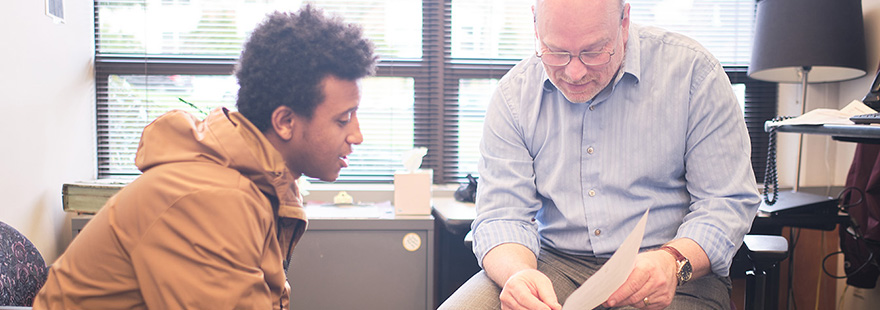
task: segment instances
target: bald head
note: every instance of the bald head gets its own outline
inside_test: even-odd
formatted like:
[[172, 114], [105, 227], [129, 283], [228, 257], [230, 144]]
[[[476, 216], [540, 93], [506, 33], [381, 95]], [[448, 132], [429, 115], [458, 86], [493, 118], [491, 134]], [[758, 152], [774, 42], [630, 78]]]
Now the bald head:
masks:
[[[617, 0], [615, 1], [619, 2], [619, 8], [622, 8], [626, 0]], [[542, 2], [545, 2], [545, 0], [536, 0], [536, 5]], [[603, 0], [597, 0], [600, 1], [605, 1]], [[616, 0], [612, 0], [610, 1], [614, 1]]]
[[607, 26], [610, 23], [615, 24], [619, 23], [624, 6], [626, 0], [536, 0], [534, 8], [536, 27], [538, 31], [546, 27], [548, 23], [553, 23], [563, 25], [568, 25], [572, 28], [586, 26], [583, 24], [593, 24], [597, 21]]

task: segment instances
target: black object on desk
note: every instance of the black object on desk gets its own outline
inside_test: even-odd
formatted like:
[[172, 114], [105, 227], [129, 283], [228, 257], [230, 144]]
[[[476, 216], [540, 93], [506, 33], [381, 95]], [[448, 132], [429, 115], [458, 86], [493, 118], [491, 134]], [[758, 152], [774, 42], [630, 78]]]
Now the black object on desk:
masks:
[[849, 118], [849, 120], [850, 120], [857, 124], [871, 124], [880, 123], [880, 113], [870, 113], [866, 114], [856, 115]]
[[862, 100], [863, 103], [876, 110], [880, 109], [880, 69], [876, 74], [875, 78], [869, 91]]
[[763, 212], [771, 216], [787, 215], [806, 214], [818, 215], [825, 214], [832, 214], [837, 213], [838, 200], [831, 197], [803, 192], [784, 191], [786, 192], [779, 192], [777, 201], [773, 204], [769, 206], [765, 201], [760, 205], [759, 212]]
[[835, 198], [802, 192], [785, 191], [779, 193], [779, 198], [775, 205], [770, 206], [763, 202], [759, 208], [758, 213], [754, 220], [750, 234], [780, 235], [784, 227], [802, 228], [829, 231], [834, 230], [840, 224], [847, 224], [849, 220], [848, 216], [839, 212], [838, 205], [839, 200]]
[[835, 229], [838, 224], [846, 223], [846, 216], [839, 215], [838, 205], [839, 200], [831, 197], [803, 192], [784, 191], [779, 193], [778, 201], [772, 205], [767, 205], [764, 201], [759, 207], [758, 213], [754, 225], [769, 227], [769, 230], [761, 233], [780, 234], [782, 227], [791, 227], [813, 229], [830, 231]]

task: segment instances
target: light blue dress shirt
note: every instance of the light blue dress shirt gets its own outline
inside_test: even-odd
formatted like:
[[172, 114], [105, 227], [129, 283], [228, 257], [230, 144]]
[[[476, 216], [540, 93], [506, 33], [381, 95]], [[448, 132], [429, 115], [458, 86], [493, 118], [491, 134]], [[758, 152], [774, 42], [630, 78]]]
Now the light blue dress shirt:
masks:
[[571, 254], [608, 257], [617, 249], [645, 211], [650, 209], [642, 250], [652, 248], [676, 238], [689, 238], [697, 242], [707, 254], [714, 274], [727, 276], [732, 258], [750, 227], [760, 201], [750, 159], [750, 143], [742, 112], [723, 68], [713, 56], [695, 41], [679, 34], [632, 24], [630, 28], [624, 63], [612, 84], [587, 103], [571, 103], [550, 82], [539, 59], [533, 56], [520, 62], [501, 79], [488, 107], [481, 144], [480, 177], [476, 204], [478, 215], [472, 225], [474, 233], [474, 250], [480, 263], [487, 252], [502, 243], [520, 243], [538, 255], [542, 245]]

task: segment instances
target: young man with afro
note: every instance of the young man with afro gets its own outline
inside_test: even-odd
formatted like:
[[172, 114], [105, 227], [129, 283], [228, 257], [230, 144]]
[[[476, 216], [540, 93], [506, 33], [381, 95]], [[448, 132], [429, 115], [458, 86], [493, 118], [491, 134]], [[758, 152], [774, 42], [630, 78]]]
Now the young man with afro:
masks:
[[358, 80], [375, 72], [375, 59], [372, 43], [363, 37], [361, 28], [326, 15], [309, 5], [294, 13], [272, 13], [255, 29], [245, 46], [235, 73], [240, 85], [236, 113], [220, 107], [201, 120], [181, 110], [164, 114], [144, 129], [135, 160], [143, 174], [112, 197], [86, 226], [57, 261], [52, 264], [47, 281], [35, 300], [34, 309], [288, 309], [290, 296], [286, 273], [291, 253], [308, 225], [296, 180], [305, 175], [328, 181], [336, 180], [354, 146], [363, 142], [357, 116], [360, 94]]

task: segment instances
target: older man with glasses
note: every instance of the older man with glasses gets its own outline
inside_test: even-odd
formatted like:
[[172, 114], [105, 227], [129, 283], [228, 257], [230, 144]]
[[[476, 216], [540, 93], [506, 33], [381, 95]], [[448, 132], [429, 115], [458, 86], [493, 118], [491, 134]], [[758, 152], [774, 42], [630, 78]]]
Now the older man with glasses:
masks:
[[518, 63], [499, 83], [488, 107], [481, 146], [480, 181], [476, 202], [478, 214], [473, 224], [474, 252], [483, 269], [454, 293], [440, 309], [561, 309], [560, 304], [613, 255], [645, 211], [650, 210], [644, 239], [631, 275], [602, 305], [609, 308], [674, 309], [729, 309], [731, 287], [728, 272], [732, 259], [750, 225], [760, 202], [750, 161], [750, 143], [742, 114], [722, 65], [697, 42], [682, 35], [655, 28], [630, 24], [629, 5], [620, 0], [538, 0], [533, 7], [537, 54]]

